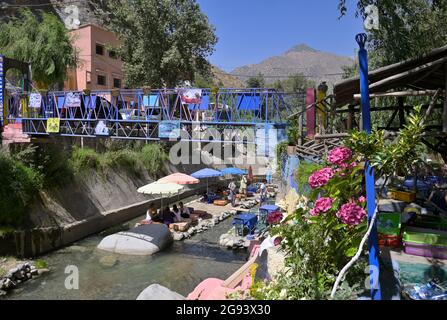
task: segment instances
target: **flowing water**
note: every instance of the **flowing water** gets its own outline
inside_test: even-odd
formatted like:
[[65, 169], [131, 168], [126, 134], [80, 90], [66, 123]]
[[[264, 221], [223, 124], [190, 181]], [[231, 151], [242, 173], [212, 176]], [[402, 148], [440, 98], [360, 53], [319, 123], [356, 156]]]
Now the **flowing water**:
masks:
[[[47, 262], [51, 272], [36, 279], [32, 279], [9, 295], [7, 299], [135, 299], [141, 291], [151, 284], [157, 283], [186, 296], [190, 292], [203, 280], [210, 277], [215, 278], [226, 279], [246, 262], [247, 253], [227, 250], [218, 246], [219, 236], [230, 229], [232, 219], [228, 219], [215, 227], [188, 240], [181, 242], [174, 242], [173, 246], [167, 250], [148, 257], [117, 255], [97, 250], [96, 247], [103, 237], [97, 235], [89, 237], [69, 247], [58, 250], [42, 257]], [[66, 278], [71, 274], [65, 273], [67, 266], [76, 266], [79, 271], [79, 289], [70, 290], [65, 287]], [[103, 263], [101, 259], [116, 260], [116, 265], [109, 267]], [[131, 224], [142, 218], [134, 220]]]

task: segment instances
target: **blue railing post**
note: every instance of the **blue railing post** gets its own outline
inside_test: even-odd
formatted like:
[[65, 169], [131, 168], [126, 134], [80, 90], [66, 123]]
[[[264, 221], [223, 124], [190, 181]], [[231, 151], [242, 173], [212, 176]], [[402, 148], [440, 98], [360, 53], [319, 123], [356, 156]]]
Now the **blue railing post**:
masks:
[[[363, 130], [370, 134], [371, 134], [370, 97], [369, 95], [368, 62], [368, 53], [365, 47], [367, 39], [367, 35], [363, 33], [356, 36], [356, 41], [360, 48], [358, 55], [359, 56], [360, 78], [361, 103], [362, 113]], [[379, 278], [380, 272], [378, 242], [377, 225], [375, 222], [368, 240], [370, 274], [371, 296], [372, 300], [381, 300], [381, 290]], [[376, 209], [376, 198], [375, 185], [374, 170], [367, 161], [365, 167], [366, 192], [367, 196], [368, 221], [371, 222]]]

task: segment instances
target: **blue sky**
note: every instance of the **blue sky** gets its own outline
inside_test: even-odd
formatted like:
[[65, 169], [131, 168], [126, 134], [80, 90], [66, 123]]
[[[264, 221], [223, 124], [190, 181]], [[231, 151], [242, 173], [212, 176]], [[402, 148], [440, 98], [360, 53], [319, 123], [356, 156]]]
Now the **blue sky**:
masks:
[[363, 31], [363, 20], [354, 16], [355, 0], [348, 0], [349, 9], [347, 15], [339, 20], [339, 13], [337, 9], [338, 0], [197, 0], [203, 12], [208, 16], [210, 21], [216, 28], [216, 32], [219, 39], [215, 52], [210, 58], [212, 63], [227, 71], [243, 65], [257, 63], [268, 57], [281, 54], [296, 44], [304, 43], [318, 50], [326, 51], [342, 55], [353, 56], [357, 46], [354, 39], [356, 34]]

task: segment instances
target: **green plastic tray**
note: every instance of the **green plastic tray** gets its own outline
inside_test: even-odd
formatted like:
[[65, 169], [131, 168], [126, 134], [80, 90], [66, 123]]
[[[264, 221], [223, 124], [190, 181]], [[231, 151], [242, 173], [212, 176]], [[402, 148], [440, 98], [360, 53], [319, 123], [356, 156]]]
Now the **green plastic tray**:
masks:
[[378, 220], [378, 232], [381, 234], [389, 236], [399, 236], [401, 233], [401, 213], [379, 213]]
[[447, 246], [447, 232], [427, 229], [418, 228], [414, 228], [408, 227], [405, 231], [403, 235], [403, 241], [408, 243], [412, 243], [424, 245]]

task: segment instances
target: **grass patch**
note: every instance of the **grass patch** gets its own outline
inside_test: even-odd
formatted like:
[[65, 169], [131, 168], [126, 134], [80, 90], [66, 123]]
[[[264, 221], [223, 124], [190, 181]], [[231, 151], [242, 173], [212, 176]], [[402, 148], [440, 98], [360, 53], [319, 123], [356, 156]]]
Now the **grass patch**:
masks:
[[42, 259], [37, 259], [39, 260], [36, 260], [34, 264], [37, 269], [48, 269], [48, 265], [46, 261]]
[[164, 169], [165, 163], [169, 158], [161, 146], [157, 144], [148, 144], [141, 147], [113, 149], [100, 154], [93, 149], [89, 148], [74, 148], [70, 161], [72, 167], [75, 175], [81, 175], [86, 173], [90, 170], [94, 170], [102, 174], [106, 174], [108, 170], [113, 170], [120, 168], [134, 174], [138, 173], [141, 170], [145, 170], [153, 177], [157, 177], [164, 173]]

